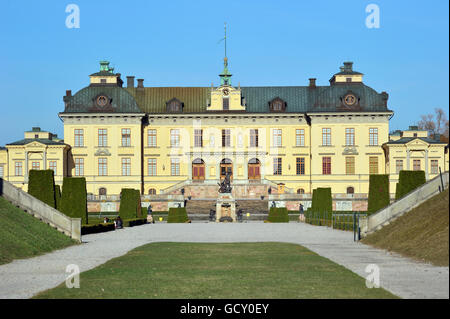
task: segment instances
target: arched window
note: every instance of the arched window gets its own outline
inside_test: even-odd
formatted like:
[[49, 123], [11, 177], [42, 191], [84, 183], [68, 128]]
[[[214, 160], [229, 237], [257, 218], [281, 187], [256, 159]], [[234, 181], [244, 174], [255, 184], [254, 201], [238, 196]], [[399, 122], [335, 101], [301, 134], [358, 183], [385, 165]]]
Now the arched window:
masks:
[[180, 112], [182, 111], [183, 103], [177, 99], [175, 98], [172, 99], [166, 103], [166, 106], [167, 112]]
[[299, 188], [298, 190], [297, 188], [297, 194], [304, 194], [305, 192], [303, 188]]
[[275, 112], [284, 112], [286, 108], [286, 102], [280, 98], [278, 96], [271, 101], [269, 103], [270, 111]]
[[148, 194], [151, 195], [156, 195], [156, 189], [152, 188], [151, 187], [148, 191]]
[[354, 194], [354, 187], [350, 187], [352, 186], [348, 187], [347, 188], [347, 194]]
[[100, 188], [99, 189], [99, 195], [103, 196], [101, 195], [107, 195], [107, 191], [106, 188], [102, 187]]

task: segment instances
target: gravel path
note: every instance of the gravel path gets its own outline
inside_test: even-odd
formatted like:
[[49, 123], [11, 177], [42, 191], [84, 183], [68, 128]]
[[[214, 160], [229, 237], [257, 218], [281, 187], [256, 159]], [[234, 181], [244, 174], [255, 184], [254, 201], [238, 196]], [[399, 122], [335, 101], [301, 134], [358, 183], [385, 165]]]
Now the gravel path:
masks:
[[30, 259], [18, 260], [0, 267], [0, 298], [29, 298], [41, 291], [52, 288], [65, 281], [67, 275], [65, 271], [68, 264], [77, 264], [82, 272], [93, 268], [111, 259], [125, 254], [132, 249], [147, 243], [154, 242], [261, 242], [275, 241], [300, 244], [317, 253], [351, 270], [364, 278], [369, 274], [365, 272], [367, 264], [377, 264], [380, 270], [380, 283], [382, 287], [403, 298], [449, 298], [449, 267], [439, 267], [417, 262], [358, 243], [353, 242], [353, 233], [300, 223], [274, 224], [254, 222], [252, 223], [226, 223], [158, 224], [146, 225], [104, 233], [83, 236], [83, 244], [75, 246]]

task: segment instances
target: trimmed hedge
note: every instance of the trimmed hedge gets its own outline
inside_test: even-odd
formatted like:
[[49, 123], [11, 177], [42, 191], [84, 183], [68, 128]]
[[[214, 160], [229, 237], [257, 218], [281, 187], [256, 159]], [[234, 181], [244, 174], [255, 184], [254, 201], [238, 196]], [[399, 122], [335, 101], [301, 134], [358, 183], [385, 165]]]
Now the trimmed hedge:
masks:
[[368, 215], [386, 207], [390, 204], [389, 183], [389, 175], [379, 174], [374, 174], [369, 176], [369, 184], [368, 207]]
[[185, 223], [189, 221], [188, 218], [187, 212], [185, 207], [181, 207], [179, 208], [171, 208], [169, 209], [167, 223]]
[[54, 170], [30, 170], [29, 172], [28, 193], [34, 197], [40, 200], [50, 206], [56, 208], [55, 197]]
[[105, 232], [109, 231], [113, 231], [115, 230], [115, 226], [114, 223], [98, 223], [100, 224], [87, 225], [83, 225], [81, 228], [81, 234], [83, 235], [97, 233]]
[[55, 208], [58, 210], [62, 209], [61, 208], [61, 189], [59, 185], [55, 185]]
[[141, 218], [143, 217], [142, 214], [140, 194], [139, 190], [131, 189], [122, 189], [121, 193], [120, 202], [119, 215], [122, 220]]
[[61, 199], [61, 207], [60, 211], [69, 217], [82, 219], [82, 224], [88, 224], [87, 202], [86, 181], [84, 177], [64, 177], [63, 182], [62, 192]]
[[146, 224], [147, 220], [146, 218], [137, 218], [133, 219], [123, 220], [123, 227], [131, 227]]
[[273, 223], [285, 222], [289, 222], [289, 217], [287, 208], [285, 207], [275, 208], [277, 207], [271, 207], [269, 211], [268, 218], [268, 220], [266, 221]]
[[421, 171], [401, 170], [399, 173], [399, 181], [396, 185], [396, 192], [395, 199], [397, 200], [401, 198], [410, 192], [422, 185], [426, 183], [425, 171], [419, 170]]
[[318, 188], [313, 190], [312, 203], [311, 207], [311, 211], [318, 213], [319, 212], [326, 212], [331, 213], [332, 211], [332, 201], [331, 188]]

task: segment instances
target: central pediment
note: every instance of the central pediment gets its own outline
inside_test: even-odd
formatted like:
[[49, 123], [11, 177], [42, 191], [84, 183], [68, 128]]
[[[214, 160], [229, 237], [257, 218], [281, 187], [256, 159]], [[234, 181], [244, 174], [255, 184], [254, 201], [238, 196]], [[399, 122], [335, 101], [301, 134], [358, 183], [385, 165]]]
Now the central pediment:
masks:
[[212, 88], [211, 92], [211, 96], [210, 103], [207, 107], [207, 111], [245, 111], [245, 105], [242, 104], [241, 90], [228, 85], [224, 85], [217, 88]]

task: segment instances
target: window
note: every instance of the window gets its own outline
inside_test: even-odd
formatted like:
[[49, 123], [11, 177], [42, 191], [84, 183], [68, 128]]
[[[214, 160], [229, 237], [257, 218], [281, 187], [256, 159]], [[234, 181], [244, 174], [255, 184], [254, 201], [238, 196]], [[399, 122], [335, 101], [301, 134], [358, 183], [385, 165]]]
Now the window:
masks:
[[331, 128], [322, 128], [322, 145], [325, 146], [331, 146]]
[[21, 176], [23, 175], [22, 162], [15, 162], [15, 176]]
[[107, 159], [105, 158], [99, 158], [98, 161], [98, 175], [101, 176], [107, 176]]
[[431, 174], [438, 174], [438, 160], [431, 160]]
[[121, 130], [122, 134], [122, 145], [123, 147], [127, 147], [131, 146], [131, 130], [127, 128], [125, 128]]
[[167, 101], [166, 108], [168, 112], [181, 112], [182, 110], [183, 104], [178, 99], [174, 98], [173, 99], [168, 102]]
[[172, 147], [176, 147], [180, 145], [180, 130], [178, 129], [173, 129], [169, 132], [171, 132], [170, 143]]
[[107, 145], [107, 129], [98, 129], [98, 146], [101, 147], [106, 147]]
[[231, 143], [230, 133], [230, 129], [223, 129], [222, 132], [222, 147], [230, 147]]
[[39, 170], [40, 168], [40, 162], [33, 161], [32, 164], [32, 169], [35, 170]]
[[296, 129], [296, 146], [304, 146], [305, 142], [305, 140], [304, 129]]
[[346, 157], [346, 173], [347, 175], [351, 175], [355, 174], [355, 157]]
[[286, 104], [283, 100], [278, 97], [269, 102], [269, 107], [272, 112], [284, 112], [286, 108]]
[[49, 164], [49, 169], [54, 171], [54, 175], [56, 176], [57, 172], [57, 162], [55, 161], [50, 161]]
[[396, 174], [399, 174], [400, 171], [403, 170], [403, 160], [396, 160]]
[[413, 170], [416, 171], [421, 170], [421, 161], [419, 160], [413, 160]]
[[296, 174], [299, 175], [304, 175], [305, 173], [305, 158], [303, 157], [297, 157], [296, 160]]
[[148, 194], [151, 195], [156, 195], [156, 189], [152, 188], [151, 187], [148, 191]]
[[281, 147], [282, 145], [282, 130], [280, 129], [273, 129], [273, 146], [276, 147]]
[[148, 132], [148, 147], [156, 147], [157, 145], [157, 140], [156, 129], [149, 129]]
[[156, 176], [157, 174], [157, 159], [155, 158], [149, 158], [148, 161], [148, 175], [151, 176]]
[[282, 158], [274, 158], [273, 167], [273, 174], [276, 175], [282, 175]]
[[355, 144], [355, 137], [354, 128], [346, 128], [345, 132], [346, 142], [346, 146], [354, 146]]
[[224, 97], [223, 100], [223, 110], [229, 110], [229, 99], [228, 97]]
[[75, 176], [83, 176], [84, 174], [84, 159], [82, 158], [76, 158], [74, 159], [75, 163]]
[[83, 147], [84, 145], [84, 130], [82, 129], [75, 129], [74, 132], [74, 139], [75, 137], [74, 146], [77, 147]]
[[369, 128], [369, 145], [372, 146], [377, 146], [378, 144], [378, 129], [376, 128]]
[[347, 194], [354, 194], [354, 187], [350, 187], [352, 186], [348, 187], [347, 188]]
[[203, 130], [201, 129], [195, 129], [194, 132], [194, 146], [197, 147], [203, 147]]
[[378, 157], [369, 157], [369, 174], [378, 174]]
[[130, 176], [131, 174], [131, 159], [129, 158], [122, 158], [122, 176]]
[[300, 188], [298, 189], [297, 190], [297, 194], [304, 194], [305, 193], [304, 189]]
[[174, 176], [179, 176], [180, 174], [180, 159], [178, 158], [175, 158], [171, 159], [171, 175]]
[[250, 132], [250, 147], [258, 147], [259, 143], [258, 129], [251, 129]]
[[352, 78], [350, 77], [348, 78], [346, 78], [346, 82], [352, 82]]
[[4, 176], [4, 166], [2, 165], [0, 165], [0, 178], [3, 178]]
[[107, 83], [106, 79], [100, 79], [101, 83], [102, 84], [106, 84]]
[[330, 175], [331, 173], [331, 157], [323, 157], [322, 160], [322, 174], [325, 175]]

